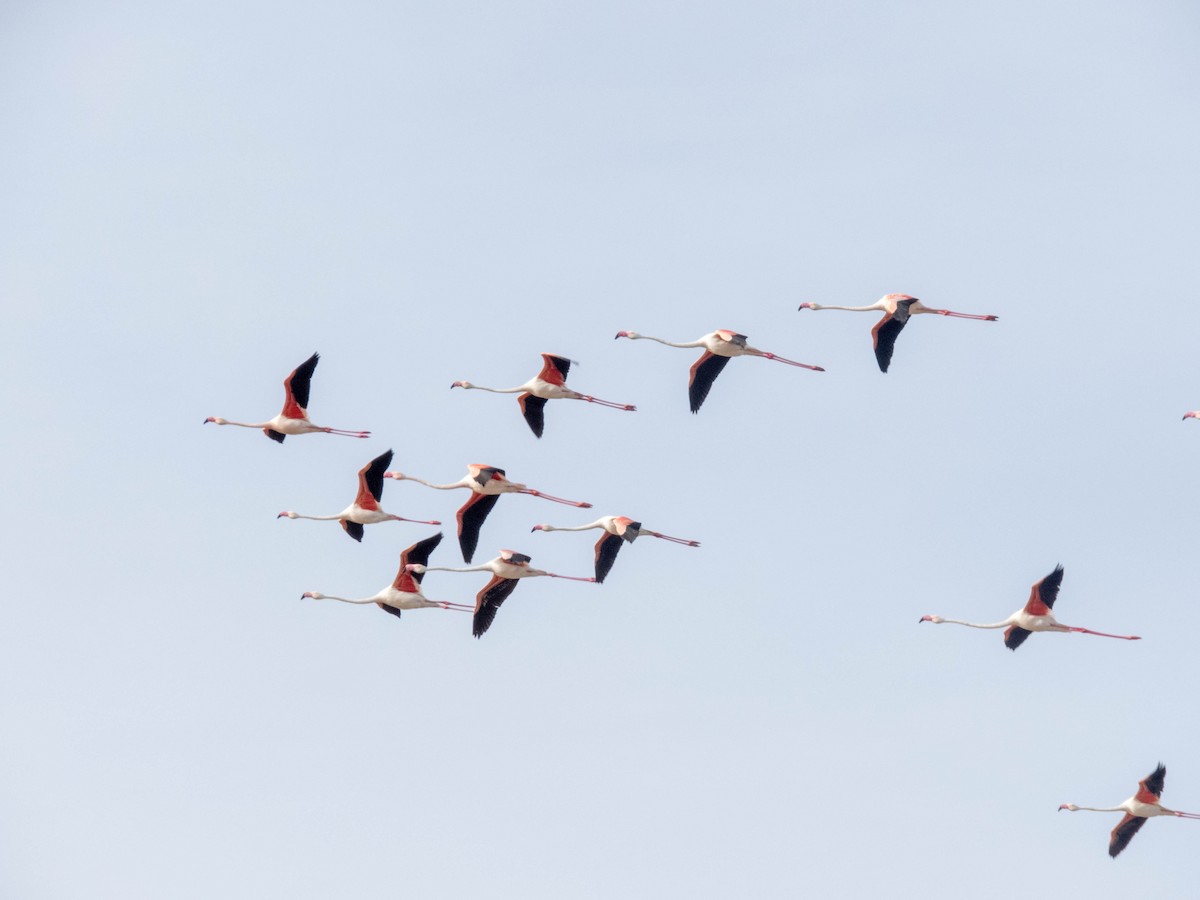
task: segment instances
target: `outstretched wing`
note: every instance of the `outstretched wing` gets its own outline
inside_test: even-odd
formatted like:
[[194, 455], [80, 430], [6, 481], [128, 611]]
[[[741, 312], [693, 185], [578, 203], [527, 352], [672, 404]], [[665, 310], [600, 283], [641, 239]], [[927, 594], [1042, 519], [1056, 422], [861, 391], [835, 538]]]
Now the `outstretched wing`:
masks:
[[1139, 790], [1135, 796], [1136, 800], [1146, 803], [1158, 803], [1164, 786], [1165, 778], [1165, 766], [1160, 762], [1154, 772], [1139, 783]]
[[478, 543], [481, 527], [499, 498], [498, 494], [487, 495], [472, 493], [471, 497], [458, 511], [456, 515], [458, 523], [458, 536], [464, 562], [470, 563]]
[[413, 593], [417, 593], [409, 583], [409, 579], [419, 585], [424, 577], [425, 572], [407, 572], [407, 566], [411, 564], [427, 565], [432, 552], [441, 542], [444, 535], [440, 532], [408, 547], [401, 553], [399, 570], [392, 586], [397, 590]]
[[284, 382], [285, 392], [285, 403], [282, 413], [285, 417], [294, 418], [305, 418], [305, 411], [309, 403], [311, 379], [319, 359], [319, 354], [314, 352], [312, 356], [294, 370]]
[[1023, 610], [1028, 614], [1038, 616], [1047, 615], [1053, 607], [1060, 589], [1064, 571], [1060, 563], [1052, 572], [1032, 586], [1030, 596]]
[[496, 615], [499, 608], [516, 587], [519, 579], [506, 579], [495, 575], [490, 582], [477, 594], [473, 623], [472, 635], [479, 639], [489, 628]]
[[706, 351], [690, 369], [689, 392], [690, 407], [692, 414], [697, 413], [706, 398], [715, 379], [729, 362], [730, 357], [719, 356]]
[[872, 331], [874, 351], [881, 372], [887, 372], [892, 358], [895, 342], [907, 321], [907, 315], [902, 318], [889, 313], [875, 325]]
[[1004, 640], [1005, 646], [1014, 651], [1029, 637], [1032, 632], [1014, 625], [1008, 627], [1004, 633]]
[[372, 510], [377, 510], [382, 493], [384, 482], [384, 475], [393, 458], [393, 451], [389, 450], [381, 454], [360, 470], [358, 474], [359, 484], [355, 503], [363, 509]]
[[595, 577], [597, 583], [602, 583], [614, 564], [623, 541], [622, 536], [610, 534], [605, 532], [595, 544]]
[[1146, 817], [1138, 817], [1127, 813], [1119, 824], [1112, 830], [1110, 838], [1109, 855], [1114, 858], [1123, 850], [1146, 821]]
[[563, 385], [568, 375], [572, 360], [552, 354], [544, 353], [541, 355], [544, 361], [544, 365], [538, 376], [542, 380], [555, 385]]
[[392, 607], [386, 604], [377, 602], [377, 606], [384, 611], [400, 619], [402, 611], [398, 608]]
[[284, 442], [286, 435], [269, 428], [264, 428], [264, 433], [271, 439], [281, 444]]
[[339, 522], [348, 535], [357, 542], [361, 542], [364, 534], [364, 527], [362, 524], [353, 522], [345, 519], [340, 519]]
[[519, 395], [518, 400], [523, 417], [537, 438], [542, 437], [544, 428], [544, 410], [547, 400], [527, 392]]

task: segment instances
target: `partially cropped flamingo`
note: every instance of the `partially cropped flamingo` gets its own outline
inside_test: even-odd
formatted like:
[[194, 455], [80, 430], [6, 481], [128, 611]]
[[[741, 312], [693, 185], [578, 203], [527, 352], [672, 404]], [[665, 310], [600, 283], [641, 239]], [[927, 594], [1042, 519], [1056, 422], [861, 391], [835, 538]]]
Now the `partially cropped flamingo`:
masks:
[[1102, 633], [1084, 628], [1064, 625], [1057, 622], [1051, 612], [1059, 591], [1064, 571], [1059, 564], [1050, 574], [1032, 586], [1030, 596], [1025, 606], [1003, 621], [990, 624], [978, 624], [932, 615], [922, 616], [919, 622], [929, 621], [935, 624], [949, 623], [984, 629], [994, 629], [1005, 628], [1004, 643], [1011, 650], [1016, 650], [1032, 632], [1074, 632], [1127, 640], [1140, 640], [1140, 637]]
[[1084, 807], [1069, 803], [1060, 805], [1057, 810], [1080, 811], [1124, 812], [1125, 816], [1110, 833], [1109, 855], [1114, 858], [1123, 850], [1149, 817], [1169, 815], [1183, 818], [1200, 819], [1200, 814], [1181, 812], [1163, 807], [1160, 802], [1165, 780], [1165, 766], [1160, 762], [1152, 773], [1139, 783], [1137, 793], [1117, 806], [1106, 808]]
[[748, 345], [747, 336], [728, 330], [718, 330], [691, 342], [678, 343], [630, 331], [619, 331], [614, 338], [647, 339], [676, 348], [704, 348], [705, 352], [690, 368], [689, 397], [691, 413], [697, 413], [708, 394], [713, 382], [731, 358], [746, 355], [760, 357], [815, 371], [825, 371], [822, 367], [793, 361]]
[[700, 547], [699, 542], [669, 536], [644, 528], [641, 523], [624, 516], [604, 516], [592, 523], [570, 527], [560, 527], [543, 524], [534, 525], [531, 531], [582, 531], [599, 528], [605, 532], [595, 544], [595, 579], [597, 583], [602, 583], [612, 567], [623, 542], [633, 543], [642, 534], [692, 547]]
[[1184, 414], [1182, 418], [1184, 420], [1191, 418], [1200, 418], [1200, 410], [1195, 411], [1190, 411]]
[[442, 540], [443, 535], [439, 533], [414, 544], [401, 553], [399, 570], [392, 584], [371, 597], [356, 599], [345, 598], [316, 592], [305, 592], [300, 599], [330, 599], [353, 604], [376, 604], [384, 611], [397, 617], [401, 617], [401, 611], [422, 608], [438, 608], [471, 611], [470, 605], [430, 600], [423, 595], [420, 584], [423, 578], [424, 566], [433, 550]]
[[285, 402], [281, 413], [270, 420], [262, 423], [245, 423], [230, 421], [220, 417], [208, 417], [204, 423], [256, 428], [261, 428], [268, 437], [281, 444], [287, 435], [296, 435], [312, 433], [328, 433], [363, 438], [369, 437], [371, 432], [345, 430], [315, 425], [308, 419], [307, 408], [310, 393], [311, 379], [319, 359], [319, 354], [315, 353], [295, 369], [284, 382], [285, 392]]
[[881, 372], [887, 372], [893, 353], [895, 341], [912, 315], [925, 313], [988, 321], [998, 321], [998, 316], [960, 313], [944, 309], [936, 309], [924, 306], [918, 299], [904, 294], [889, 294], [872, 304], [865, 306], [849, 306], [825, 305], [807, 302], [800, 304], [799, 309], [865, 311], [881, 311], [886, 314], [872, 329], [875, 356]]
[[565, 383], [572, 361], [564, 357], [543, 352], [543, 366], [538, 375], [516, 388], [500, 389], [479, 386], [466, 381], [454, 381], [450, 388], [475, 389], [498, 393], [519, 393], [518, 401], [524, 418], [536, 437], [542, 437], [544, 426], [544, 408], [547, 401], [554, 399], [572, 399], [627, 411], [636, 411], [636, 406], [603, 400], [577, 392], [567, 387]]
[[335, 515], [319, 516], [304, 515], [291, 511], [284, 511], [278, 514], [278, 518], [338, 521], [349, 536], [360, 543], [363, 536], [363, 526], [388, 521], [400, 521], [440, 526], [440, 520], [415, 520], [384, 512], [379, 505], [382, 493], [385, 470], [392, 460], [394, 452], [389, 449], [362, 468], [358, 474], [358, 493], [353, 503], [343, 511]]
[[481, 464], [469, 464], [468, 474], [458, 481], [447, 484], [436, 484], [396, 471], [383, 473], [385, 478], [414, 481], [435, 489], [448, 490], [463, 488], [471, 490], [472, 495], [457, 512], [458, 536], [464, 562], [471, 562], [477, 545], [481, 526], [495, 505], [500, 494], [509, 493], [526, 494], [581, 508], [591, 508], [591, 503], [567, 500], [528, 488], [525, 484], [507, 481], [505, 470]]
[[595, 582], [596, 578], [565, 576], [529, 567], [530, 557], [511, 550], [502, 549], [499, 556], [483, 564], [465, 568], [431, 567], [421, 564], [409, 564], [409, 570], [415, 573], [430, 571], [468, 572], [489, 571], [493, 573], [493, 577], [477, 595], [474, 609], [473, 634], [477, 639], [488, 630], [499, 608], [515, 588], [521, 578], [541, 576], [586, 582]]

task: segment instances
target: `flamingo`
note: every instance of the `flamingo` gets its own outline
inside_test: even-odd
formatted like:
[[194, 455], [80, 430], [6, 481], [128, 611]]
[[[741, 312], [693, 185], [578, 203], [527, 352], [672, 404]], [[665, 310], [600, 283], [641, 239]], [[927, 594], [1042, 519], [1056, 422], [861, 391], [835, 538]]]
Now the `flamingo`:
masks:
[[476, 596], [473, 623], [473, 635], [478, 639], [488, 630], [499, 608], [515, 588], [519, 580], [527, 577], [544, 576], [586, 582], [596, 582], [596, 578], [586, 577], [565, 576], [529, 567], [531, 557], [511, 550], [502, 549], [499, 556], [483, 564], [465, 568], [431, 567], [421, 564], [409, 564], [408, 569], [416, 574], [431, 571], [469, 572], [488, 571], [493, 572], [493, 577]]
[[598, 528], [605, 532], [595, 544], [595, 582], [602, 583], [613, 565], [623, 542], [631, 543], [643, 534], [692, 547], [700, 547], [699, 542], [669, 536], [643, 528], [642, 523], [623, 516], [604, 516], [592, 523], [571, 527], [559, 527], [543, 524], [534, 525], [531, 531], [582, 531]]
[[481, 527], [502, 493], [517, 493], [530, 495], [580, 508], [592, 508], [591, 503], [563, 499], [529, 488], [524, 484], [508, 481], [504, 469], [481, 464], [469, 464], [468, 474], [458, 481], [447, 484], [436, 484], [396, 471], [384, 472], [384, 478], [415, 481], [438, 490], [469, 489], [473, 494], [457, 512], [458, 536], [464, 562], [470, 563], [477, 546]]
[[519, 393], [518, 401], [524, 418], [536, 437], [542, 438], [544, 426], [544, 407], [549, 399], [568, 399], [579, 400], [625, 411], [636, 411], [635, 405], [611, 402], [579, 393], [567, 387], [565, 383], [572, 361], [564, 357], [548, 353], [542, 353], [543, 367], [535, 377], [516, 388], [498, 389], [479, 386], [466, 381], [454, 381], [450, 388], [475, 389], [498, 393]]
[[930, 621], [935, 624], [950, 623], [976, 628], [991, 629], [1005, 628], [1004, 643], [1011, 650], [1015, 651], [1032, 632], [1074, 632], [1128, 640], [1141, 640], [1139, 636], [1128, 636], [1103, 633], [1084, 628], [1063, 625], [1057, 622], [1051, 612], [1060, 588], [1064, 570], [1060, 564], [1047, 576], [1032, 586], [1030, 596], [1025, 606], [1001, 622], [990, 624], [978, 624], [932, 615], [924, 615], [918, 622]]
[[1200, 819], [1200, 814], [1182, 812], [1165, 808], [1160, 803], [1165, 777], [1165, 767], [1160, 761], [1155, 770], [1140, 783], [1136, 794], [1115, 807], [1103, 808], [1084, 807], [1069, 803], [1060, 805], [1057, 810], [1079, 811], [1125, 812], [1125, 816], [1112, 831], [1110, 837], [1109, 854], [1113, 859], [1123, 850], [1149, 817], [1168, 815], [1184, 818]]
[[389, 449], [362, 468], [358, 474], [358, 493], [353, 503], [339, 514], [320, 516], [303, 515], [292, 511], [281, 511], [276, 518], [323, 520], [337, 520], [349, 536], [360, 543], [363, 536], [363, 526], [388, 521], [401, 521], [440, 526], [440, 521], [414, 520], [384, 512], [379, 505], [383, 487], [384, 472], [393, 459], [393, 451]]
[[471, 611], [470, 605], [428, 600], [423, 594], [420, 586], [423, 576], [424, 568], [417, 568], [427, 563], [431, 553], [443, 538], [441, 532], [414, 544], [402, 552], [398, 573], [391, 584], [372, 597], [353, 599], [323, 594], [319, 592], [304, 592], [300, 599], [330, 599], [353, 604], [366, 604], [375, 603], [382, 610], [399, 618], [402, 610], [425, 608], [435, 608]]
[[690, 408], [693, 414], [697, 413], [708, 394], [713, 382], [731, 358], [745, 355], [756, 356], [815, 371], [825, 371], [823, 367], [792, 361], [750, 346], [747, 342], [747, 336], [728, 330], [717, 330], [691, 342], [677, 343], [630, 331], [619, 331], [614, 339], [624, 337], [632, 340], [643, 339], [652, 340], [668, 346], [682, 348], [704, 348], [705, 352], [690, 368], [689, 392]]
[[319, 354], [315, 353], [296, 368], [285, 381], [285, 402], [281, 413], [265, 423], [245, 423], [230, 421], [220, 417], [208, 417], [203, 424], [233, 425], [242, 427], [261, 428], [266, 436], [282, 444], [286, 436], [313, 433], [327, 433], [362, 438], [370, 437], [370, 431], [352, 431], [314, 425], [309, 419], [306, 408], [309, 400], [311, 379], [319, 359]]
[[888, 294], [871, 305], [854, 307], [805, 303], [800, 304], [799, 309], [825, 310], [830, 309], [856, 311], [881, 311], [886, 314], [872, 329], [875, 356], [881, 371], [886, 373], [891, 360], [896, 339], [912, 315], [926, 313], [988, 321], [998, 321], [998, 317], [993, 315], [966, 314], [943, 309], [936, 309], [924, 306], [918, 299], [905, 294]]

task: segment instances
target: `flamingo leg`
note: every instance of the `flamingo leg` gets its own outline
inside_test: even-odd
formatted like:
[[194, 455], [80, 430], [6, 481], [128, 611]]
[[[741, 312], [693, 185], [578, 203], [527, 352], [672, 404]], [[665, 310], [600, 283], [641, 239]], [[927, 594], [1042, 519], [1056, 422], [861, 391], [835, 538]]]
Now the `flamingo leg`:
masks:
[[360, 438], [367, 438], [371, 435], [369, 431], [354, 431], [325, 427], [320, 429], [326, 433], [335, 434]]
[[1177, 817], [1189, 818], [1194, 819], [1200, 819], [1200, 814], [1196, 814], [1177, 811], [1173, 811], [1173, 815]]
[[668, 536], [657, 532], [642, 529], [641, 534], [647, 534], [654, 537], [682, 544], [693, 547], [700, 547], [700, 542]]
[[783, 363], [816, 371], [826, 371], [823, 367], [803, 363], [784, 358], [772, 353], [761, 351], [761, 356], [768, 359], [778, 361]]
[[537, 490], [529, 489], [518, 491], [518, 493], [527, 494], [556, 502], [574, 506], [580, 508], [591, 508], [592, 504], [585, 502], [572, 501], [546, 494]]
[[611, 408], [629, 411], [636, 411], [636, 406], [629, 404], [623, 404], [599, 399], [589, 395], [580, 395], [578, 399], [591, 403], [593, 403]]
[[593, 583], [597, 581], [595, 577], [585, 577], [567, 576], [546, 572], [545, 575], [549, 577]]
[[929, 310], [939, 315], [989, 321], [998, 321], [998, 317], [994, 315], [989, 315], [967, 314], [941, 309]]
[[1103, 633], [1079, 627], [1064, 626], [1068, 632], [1082, 633], [1119, 639], [1132, 640], [1140, 640], [1140, 636], [1128, 636]]
[[416, 520], [394, 515], [390, 519], [397, 521], [402, 521], [411, 523], [433, 525], [441, 525], [441, 521], [431, 520]]

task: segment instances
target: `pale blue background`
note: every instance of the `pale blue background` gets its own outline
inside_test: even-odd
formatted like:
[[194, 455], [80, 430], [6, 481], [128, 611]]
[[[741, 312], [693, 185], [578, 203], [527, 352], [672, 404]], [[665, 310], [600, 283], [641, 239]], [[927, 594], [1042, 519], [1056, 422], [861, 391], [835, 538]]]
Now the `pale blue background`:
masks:
[[[206, 3], [9, 3], [0, 14], [0, 293], [3, 298], [3, 623], [0, 644], [0, 894], [11, 898], [646, 897], [1181, 897], [1194, 895], [1200, 823], [1155, 820], [1115, 863], [1104, 852], [1117, 815], [1054, 813], [1059, 802], [1114, 806], [1162, 759], [1168, 806], [1200, 812], [1200, 728], [1195, 720], [1197, 424], [1179, 417], [1200, 404], [1196, 349], [1197, 13], [1192, 3]], [[331, 524], [275, 520], [279, 509], [332, 514], [351, 501], [356, 469], [390, 446], [400, 469], [442, 482], [483, 461], [543, 490], [596, 503], [582, 512], [524, 497], [502, 499], [484, 530], [478, 560], [511, 546], [550, 570], [586, 575], [595, 536], [528, 532], [617, 513], [704, 544], [700, 551], [646, 540], [626, 549], [605, 586], [535, 580], [519, 587], [484, 640], [471, 640], [466, 615], [428, 610], [393, 619], [373, 609], [298, 600], [304, 590], [369, 596], [392, 579], [399, 550], [432, 530], [400, 523], [371, 527], [360, 547]], [[924, 612], [988, 622], [1006, 617], [1058, 561], [1067, 571], [1057, 611], [1066, 623], [1145, 636], [1141, 643], [1041, 634], [1011, 655], [998, 634], [916, 624]], [[820, 375], [751, 359], [731, 362], [698, 417], [686, 412], [686, 372], [697, 353], [611, 339], [620, 328], [686, 341], [719, 327], [745, 332], [761, 348], [828, 368]], [[535, 374], [544, 349], [577, 358], [573, 387], [640, 407], [637, 413], [552, 403], [543, 441], [534, 441], [511, 398], [447, 390], [452, 379], [509, 387]], [[375, 431], [370, 442], [315, 435], [274, 444], [252, 431], [200, 426], [209, 414], [257, 422], [280, 410], [283, 376], [315, 349], [322, 353], [309, 408], [319, 423]], [[881, 376], [870, 352], [871, 314], [796, 312], [799, 301], [864, 305], [893, 290], [1001, 322], [916, 319]], [[463, 496], [388, 482], [385, 509], [452, 522]], [[431, 574], [428, 595], [469, 602], [486, 577]], [[460, 565], [450, 539], [433, 562]]]

